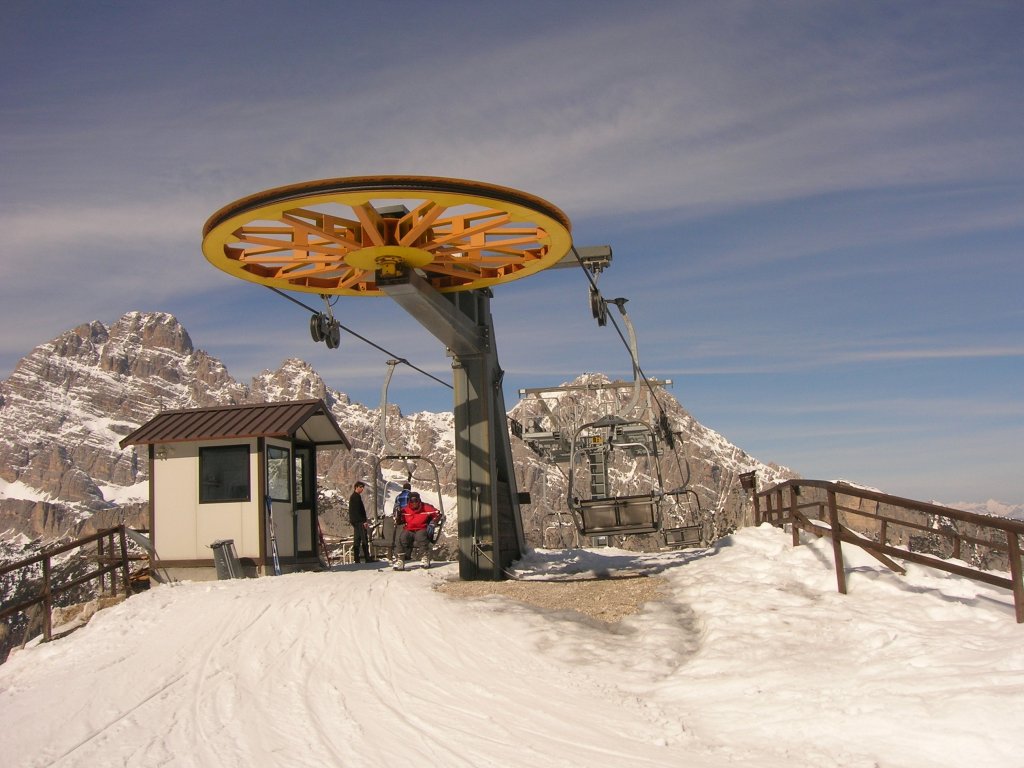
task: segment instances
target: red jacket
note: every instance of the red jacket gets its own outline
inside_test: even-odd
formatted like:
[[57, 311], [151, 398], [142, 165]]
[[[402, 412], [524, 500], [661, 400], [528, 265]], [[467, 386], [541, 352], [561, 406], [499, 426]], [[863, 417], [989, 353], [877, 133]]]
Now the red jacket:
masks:
[[440, 519], [440, 514], [438, 510], [431, 505], [421, 501], [420, 506], [416, 509], [407, 504], [402, 510], [406, 530], [412, 532], [426, 529], [429, 521], [433, 520], [436, 524]]

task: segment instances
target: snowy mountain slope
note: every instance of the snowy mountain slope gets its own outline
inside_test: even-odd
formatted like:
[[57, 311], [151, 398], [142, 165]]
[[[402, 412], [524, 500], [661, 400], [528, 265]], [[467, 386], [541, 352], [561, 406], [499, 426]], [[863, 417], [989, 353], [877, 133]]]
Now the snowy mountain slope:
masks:
[[0, 528], [52, 539], [78, 529], [95, 514], [120, 507], [123, 503], [147, 499], [147, 493], [131, 497], [122, 491], [146, 480], [135, 452], [122, 452], [117, 442], [132, 429], [162, 409], [237, 402], [246, 389], [232, 380], [220, 362], [193, 348], [187, 333], [172, 316], [162, 313], [128, 313], [109, 328], [97, 322], [82, 325], [33, 350], [0, 387], [0, 477], [4, 498], [0, 505]]
[[[354, 444], [354, 451], [324, 453], [321, 480], [332, 499], [345, 498], [353, 480], [371, 478], [376, 457], [384, 451], [378, 410], [352, 401], [344, 394], [328, 387], [318, 373], [302, 360], [288, 359], [275, 371], [263, 371], [247, 385], [235, 381], [217, 359], [193, 347], [187, 332], [172, 315], [131, 311], [108, 328], [97, 322], [80, 326], [31, 351], [0, 388], [0, 531], [47, 541], [117, 523], [124, 514], [143, 522], [147, 499], [147, 465], [134, 448], [122, 451], [117, 444], [120, 438], [162, 409], [314, 397], [325, 400]], [[695, 422], [668, 393], [660, 397], [681, 436], [685, 456], [667, 469], [666, 486], [677, 487], [688, 480], [714, 518], [708, 528], [715, 536], [736, 527], [738, 499], [734, 496], [736, 472], [758, 467], [767, 479], [780, 475], [778, 469], [752, 459], [722, 437]], [[404, 417], [397, 407], [388, 406], [387, 441], [402, 451], [427, 455], [439, 466], [442, 496], [451, 503], [455, 497], [452, 414], [415, 413]], [[539, 501], [528, 513], [528, 532], [540, 538], [551, 507], [566, 506], [565, 472], [513, 438], [513, 449], [520, 488]], [[606, 406], [595, 396], [576, 398], [583, 414], [598, 413]], [[619, 477], [624, 488], [644, 482], [640, 473]], [[586, 374], [570, 384], [608, 381], [600, 374]], [[326, 520], [329, 528], [342, 518], [336, 509]], [[523, 406], [513, 407], [513, 418]]]
[[739, 531], [708, 551], [644, 554], [612, 549], [537, 552], [519, 565], [521, 577], [576, 580], [601, 572], [664, 579], [665, 597], [609, 628], [567, 612], [549, 613], [498, 597], [460, 601], [431, 589], [455, 573], [455, 565], [398, 573], [369, 566], [340, 566], [333, 572], [159, 587], [97, 614], [85, 628], [58, 641], [16, 652], [0, 670], [0, 751], [14, 768], [34, 766], [344, 766], [689, 766], [959, 768], [1000, 768], [1018, 764], [1024, 744], [1024, 649], [1008, 592], [911, 565], [901, 578], [859, 550], [848, 552], [849, 595], [836, 593], [829, 542], [816, 539], [794, 550], [784, 532], [766, 526]]

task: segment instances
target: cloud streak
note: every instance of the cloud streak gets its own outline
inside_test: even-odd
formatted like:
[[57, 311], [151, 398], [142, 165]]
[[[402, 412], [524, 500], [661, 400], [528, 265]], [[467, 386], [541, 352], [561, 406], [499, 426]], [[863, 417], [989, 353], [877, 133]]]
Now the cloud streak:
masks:
[[[1009, 453], [1019, 413], [1004, 384], [1021, 373], [1021, 244], [1024, 240], [1024, 66], [1017, 39], [1024, 12], [1014, 4], [757, 2], [740, 0], [675, 4], [559, 3], [404, 5], [384, 23], [377, 7], [313, 2], [306, 16], [272, 3], [84, 8], [16, 4], [0, 33], [0, 148], [0, 363], [9, 368], [35, 345], [90, 318], [111, 322], [130, 308], [172, 311], [197, 341], [245, 378], [290, 356], [304, 357], [327, 372], [330, 384], [374, 403], [379, 354], [350, 345], [330, 356], [307, 340], [304, 312], [210, 267], [198, 249], [202, 222], [223, 204], [259, 190], [314, 178], [401, 173], [465, 177], [519, 188], [548, 199], [570, 215], [578, 244], [611, 243], [617, 255], [599, 284], [607, 296], [625, 296], [640, 335], [640, 361], [649, 375], [676, 377], [685, 404], [725, 424], [741, 398], [769, 412], [818, 401], [839, 405], [821, 433], [859, 429], [842, 418], [844, 401], [873, 403], [880, 376], [893, 388], [912, 386], [940, 419], [941, 375], [990, 395], [1012, 424], [1002, 446]], [[629, 376], [629, 360], [616, 335], [591, 320], [583, 277], [566, 270], [495, 289], [499, 347], [510, 383], [547, 386], [589, 369]], [[435, 341], [384, 300], [339, 304], [355, 328], [436, 372], [450, 365]], [[1007, 502], [1024, 500], [1021, 480], [1001, 483]], [[730, 439], [757, 444], [761, 437], [740, 423]]]

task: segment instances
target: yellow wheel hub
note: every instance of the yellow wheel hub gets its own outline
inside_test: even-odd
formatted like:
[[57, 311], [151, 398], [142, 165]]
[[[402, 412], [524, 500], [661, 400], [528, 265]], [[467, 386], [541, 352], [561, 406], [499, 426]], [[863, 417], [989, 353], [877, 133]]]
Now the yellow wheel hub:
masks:
[[571, 249], [571, 224], [563, 212], [547, 201], [513, 189], [468, 180], [415, 176], [382, 176], [328, 179], [276, 188], [241, 199], [221, 209], [208, 220], [203, 231], [203, 253], [213, 265], [232, 275], [280, 289], [342, 295], [382, 295], [375, 282], [377, 272], [388, 276], [403, 268], [418, 270], [440, 292], [476, 289], [530, 275], [556, 263]]

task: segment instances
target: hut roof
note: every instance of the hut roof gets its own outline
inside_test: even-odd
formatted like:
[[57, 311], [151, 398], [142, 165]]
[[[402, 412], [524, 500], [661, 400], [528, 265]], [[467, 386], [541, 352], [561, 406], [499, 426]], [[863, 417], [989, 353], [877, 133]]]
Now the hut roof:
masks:
[[306, 441], [322, 447], [342, 446], [351, 450], [351, 444], [322, 399], [226, 406], [164, 411], [160, 413], [121, 440], [119, 444], [121, 448], [137, 444], [154, 444], [236, 438], [273, 437]]

